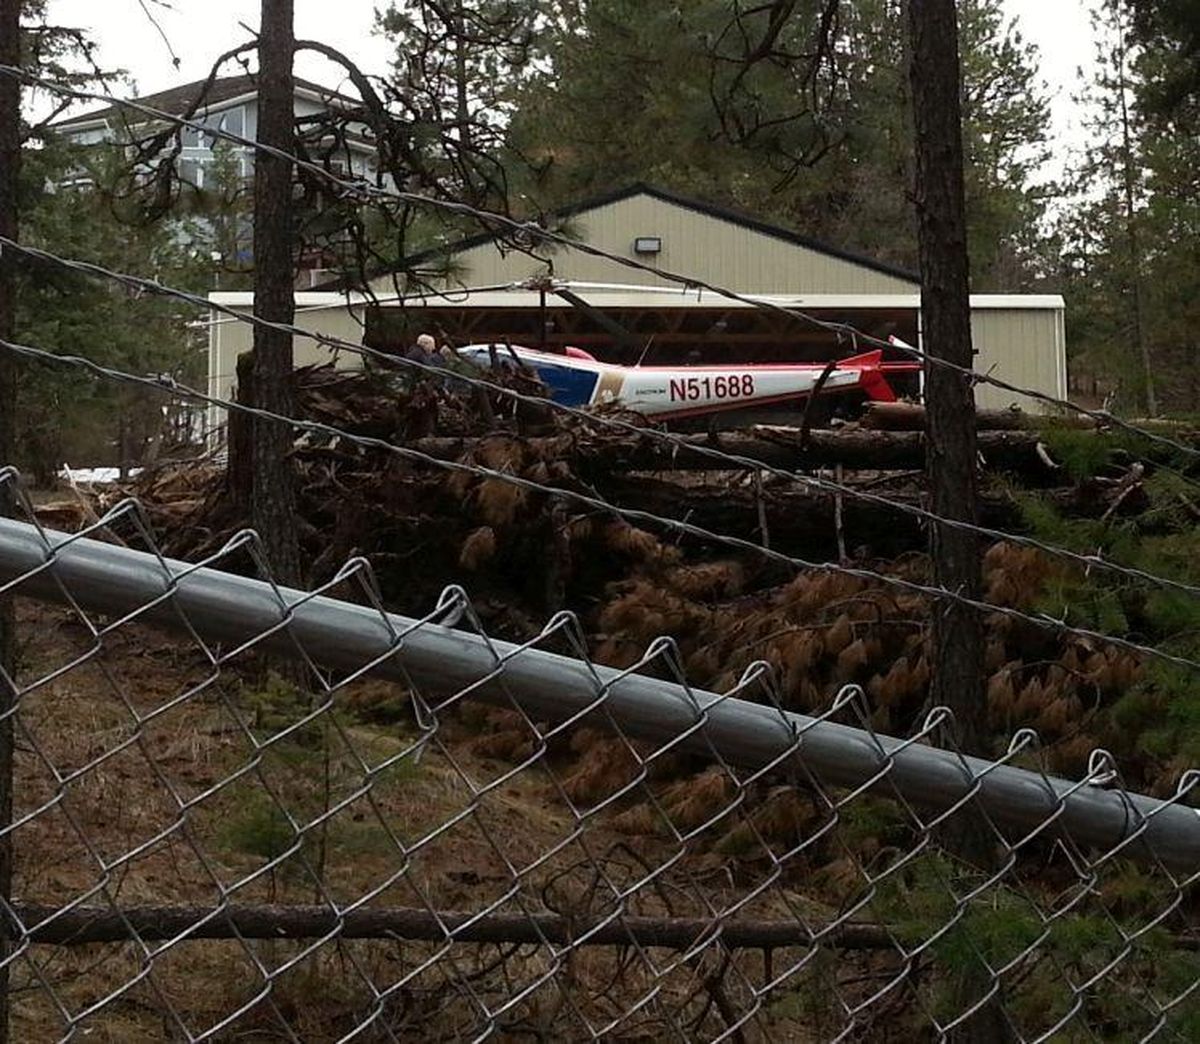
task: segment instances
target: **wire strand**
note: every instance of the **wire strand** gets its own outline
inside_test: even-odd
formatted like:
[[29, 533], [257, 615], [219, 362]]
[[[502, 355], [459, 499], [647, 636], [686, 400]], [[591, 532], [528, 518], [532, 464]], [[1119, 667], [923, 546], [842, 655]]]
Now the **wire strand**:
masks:
[[921, 507], [829, 479], [805, 475], [713, 447], [686, 442], [677, 435], [611, 417], [607, 417], [509, 388], [480, 376], [460, 373], [390, 354], [376, 348], [238, 311], [193, 293], [138, 276], [113, 270], [90, 262], [66, 258], [38, 248], [24, 245], [0, 235], [0, 246], [35, 259], [97, 278], [172, 298], [226, 314], [241, 324], [292, 334], [370, 359], [463, 383], [529, 405], [546, 407], [591, 424], [663, 443], [673, 449], [699, 455], [725, 465], [734, 464], [740, 469], [759, 471], [815, 491], [844, 496], [918, 519], [923, 522], [1029, 547], [1087, 569], [1096, 569], [1200, 598], [1200, 586], [1165, 577], [1095, 555], [1084, 555], [1028, 536], [967, 521], [950, 519]]
[[1007, 382], [988, 373], [981, 373], [907, 345], [894, 345], [845, 323], [824, 320], [798, 309], [751, 297], [714, 284], [610, 252], [532, 223], [463, 203], [342, 178], [320, 165], [283, 150], [132, 100], [77, 88], [32, 74], [15, 66], [0, 65], [0, 73], [77, 100], [97, 101], [134, 111], [178, 127], [188, 127], [283, 160], [341, 187], [344, 196], [387, 200], [438, 209], [562, 246], [673, 282], [696, 288], [776, 314], [794, 317], [834, 334], [853, 337], [858, 343], [901, 351], [927, 363], [955, 371], [975, 382], [986, 384], [1117, 427], [1129, 433], [1172, 448], [1191, 457], [1200, 457], [1200, 450], [1125, 421], [1107, 410], [1093, 410], [1074, 402]]

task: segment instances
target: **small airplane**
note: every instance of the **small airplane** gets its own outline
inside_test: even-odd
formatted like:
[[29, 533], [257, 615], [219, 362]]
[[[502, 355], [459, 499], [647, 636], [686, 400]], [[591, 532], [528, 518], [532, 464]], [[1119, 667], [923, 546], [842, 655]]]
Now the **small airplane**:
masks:
[[533, 371], [549, 390], [552, 401], [578, 408], [611, 405], [635, 411], [657, 421], [676, 422], [730, 412], [801, 403], [813, 394], [861, 392], [870, 400], [889, 402], [897, 398], [886, 376], [892, 372], [917, 372], [921, 364], [884, 362], [880, 349], [860, 354], [832, 363], [816, 363], [661, 366], [630, 366], [605, 363], [579, 348], [567, 348], [563, 354], [510, 345], [474, 344], [456, 349], [456, 355], [482, 368], [520, 366]]

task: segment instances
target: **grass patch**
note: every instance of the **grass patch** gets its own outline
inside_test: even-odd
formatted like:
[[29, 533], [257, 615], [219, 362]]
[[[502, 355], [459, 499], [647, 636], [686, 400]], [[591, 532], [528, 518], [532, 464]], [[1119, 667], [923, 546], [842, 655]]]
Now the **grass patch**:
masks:
[[[404, 792], [418, 784], [422, 775], [414, 739], [395, 725], [385, 729], [362, 723], [353, 704], [328, 706], [313, 714], [327, 695], [306, 692], [273, 674], [261, 686], [243, 686], [237, 695], [260, 747], [258, 770], [228, 789], [220, 808], [216, 834], [224, 856], [270, 866], [269, 894], [304, 881], [313, 884], [329, 870], [344, 875], [362, 857], [395, 853], [396, 846], [376, 811], [404, 803]], [[369, 789], [374, 806], [359, 796]]]
[[[1040, 541], [1200, 589], [1200, 529], [1183, 499], [1198, 485], [1180, 472], [1157, 471], [1145, 483], [1150, 508], [1134, 518], [1107, 521], [1067, 518], [1035, 493], [1018, 494], [1025, 530]], [[1060, 564], [1034, 602], [1034, 609], [1072, 626], [1121, 637], [1188, 659], [1200, 660], [1200, 595], [1100, 569]], [[1144, 655], [1135, 680], [1101, 706], [1091, 728], [1099, 741], [1147, 766], [1144, 780], [1130, 779], [1135, 788], [1158, 784], [1164, 775], [1178, 774], [1178, 762], [1200, 763], [1200, 705], [1197, 701], [1195, 671]], [[1078, 455], [1074, 459], [1081, 472], [1095, 465], [1089, 440], [1103, 446], [1105, 440], [1092, 433], [1060, 431], [1055, 434]]]

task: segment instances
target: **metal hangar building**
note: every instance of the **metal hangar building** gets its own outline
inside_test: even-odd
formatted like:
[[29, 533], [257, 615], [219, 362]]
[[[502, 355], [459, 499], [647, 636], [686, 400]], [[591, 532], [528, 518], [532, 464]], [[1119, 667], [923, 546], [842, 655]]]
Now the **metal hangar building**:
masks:
[[[515, 248], [482, 234], [408, 260], [445, 273], [434, 290], [408, 294], [388, 272], [373, 277], [367, 293], [332, 287], [297, 293], [296, 324], [316, 335], [393, 351], [407, 346], [418, 332], [427, 331], [451, 343], [505, 342], [555, 349], [574, 344], [612, 362], [670, 364], [699, 358], [713, 362], [819, 360], [852, 353], [856, 345], [798, 316], [741, 302], [568, 246]], [[875, 337], [895, 336], [921, 347], [922, 338], [918, 276], [883, 262], [847, 253], [748, 216], [640, 183], [559, 211], [556, 216], [566, 235], [615, 256], [824, 320], [848, 325]], [[1063, 298], [1056, 295], [972, 295], [972, 325], [977, 371], [1052, 397], [1065, 398], [1067, 385]], [[210, 322], [209, 393], [225, 400], [233, 396], [237, 356], [251, 347], [252, 328], [214, 313]], [[348, 368], [362, 366], [361, 356], [300, 337], [295, 338], [296, 365], [331, 361]], [[1039, 409], [1037, 401], [985, 383], [975, 389], [980, 407]], [[211, 293], [212, 303], [250, 312], [254, 297], [244, 291]]]

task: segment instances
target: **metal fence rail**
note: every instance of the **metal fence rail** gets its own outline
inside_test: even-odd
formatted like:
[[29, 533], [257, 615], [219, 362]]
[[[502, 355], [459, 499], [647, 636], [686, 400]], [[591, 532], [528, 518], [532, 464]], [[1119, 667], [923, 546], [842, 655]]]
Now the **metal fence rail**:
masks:
[[[366, 670], [431, 693], [457, 693], [504, 704], [511, 700], [532, 720], [569, 723], [601, 708], [613, 726], [631, 739], [678, 745], [701, 754], [714, 750], [730, 765], [758, 771], [793, 759], [828, 785], [852, 787], [889, 786], [919, 808], [940, 812], [972, 799], [999, 825], [1032, 832], [1048, 829], [1086, 845], [1112, 849], [1135, 842], [1176, 870], [1200, 867], [1200, 813], [1185, 806], [1074, 783], [782, 710], [776, 707], [600, 666], [577, 659], [443, 627], [432, 619], [468, 609], [465, 591], [450, 589], [440, 613], [418, 620], [140, 552], [0, 518], [0, 580], [25, 577], [25, 593], [52, 600], [65, 589], [81, 609], [193, 631], [208, 644], [260, 641], [264, 648], [309, 659], [314, 665], [354, 673]], [[567, 613], [551, 621], [544, 634], [578, 635], [578, 622]], [[756, 670], [745, 677], [738, 689], [768, 691]], [[647, 653], [647, 662], [670, 657], [669, 642]], [[343, 579], [356, 570], [370, 575], [365, 561], [343, 570]]]
[[[0, 521], [0, 593], [17, 596], [20, 657], [11, 684], [18, 749], [14, 821], [2, 832], [16, 859], [15, 899], [6, 908], [17, 1039], [52, 1039], [101, 1028], [111, 1035], [230, 1038], [258, 1033], [294, 1039], [459, 1039], [527, 1035], [564, 1039], [823, 1039], [967, 1033], [1023, 1040], [1107, 1036], [1191, 1039], [1200, 1023], [1200, 940], [1192, 933], [1191, 891], [1200, 863], [1200, 818], [1188, 804], [1197, 776], [1187, 772], [1169, 800], [1128, 793], [1112, 760], [1098, 751], [1084, 781], [1057, 780], [1040, 771], [1036, 737], [1026, 729], [994, 761], [963, 756], [948, 743], [947, 714], [934, 708], [914, 737], [876, 735], [860, 691], [847, 686], [818, 717], [782, 709], [767, 664], [754, 666], [724, 695], [689, 688], [667, 638], [623, 672], [592, 663], [578, 620], [562, 613], [523, 646], [487, 638], [464, 592], [455, 587], [421, 620], [384, 612], [364, 561], [352, 562], [320, 592], [297, 592], [226, 571], [257, 558], [249, 532], [200, 567], [159, 556], [134, 504], [125, 504], [79, 536], [48, 532], [29, 521]], [[943, 852], [938, 839], [980, 823], [994, 842], [987, 866], [965, 866]]]

